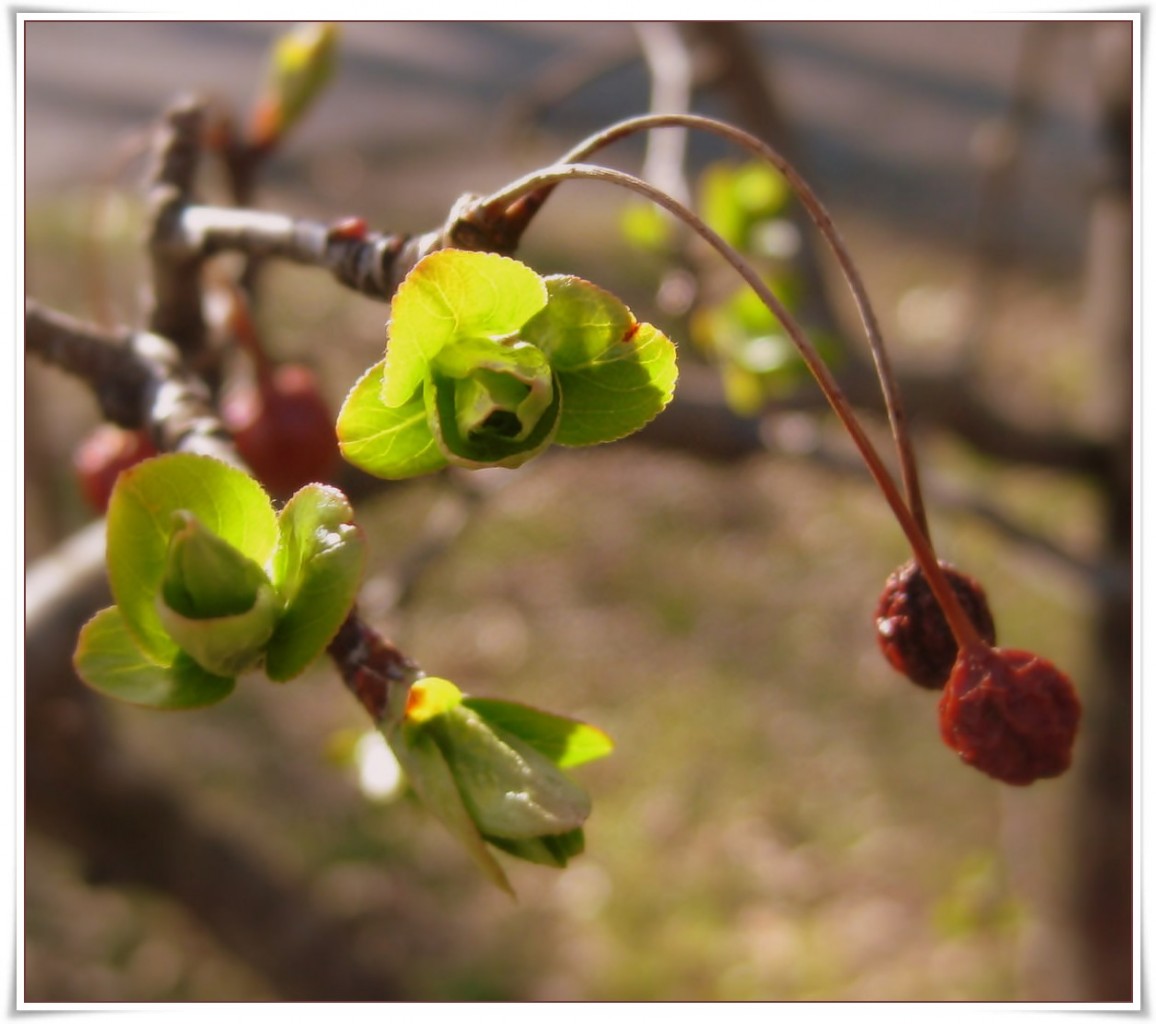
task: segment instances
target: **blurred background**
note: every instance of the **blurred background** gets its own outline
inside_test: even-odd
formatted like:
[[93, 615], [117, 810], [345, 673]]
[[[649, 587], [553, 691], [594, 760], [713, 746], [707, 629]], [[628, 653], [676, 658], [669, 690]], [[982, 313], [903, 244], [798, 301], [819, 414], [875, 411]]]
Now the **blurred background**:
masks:
[[[719, 267], [686, 245], [665, 254], [625, 193], [582, 182], [557, 191], [526, 235], [518, 255], [542, 272], [575, 272], [609, 288], [680, 343], [681, 394], [651, 430], [611, 448], [553, 452], [527, 467], [356, 492], [372, 553], [362, 612], [424, 667], [474, 693], [525, 701], [599, 724], [617, 740], [615, 755], [580, 772], [595, 799], [585, 854], [564, 872], [512, 863], [517, 903], [490, 888], [455, 842], [376, 765], [361, 710], [326, 663], [285, 688], [247, 678], [229, 702], [194, 714], [160, 714], [116, 705], [85, 693], [66, 666], [76, 629], [100, 603], [99, 582], [68, 583], [78, 564], [66, 540], [93, 525], [70, 466], [99, 415], [83, 387], [40, 364], [26, 367], [27, 562], [52, 611], [31, 621], [26, 689], [25, 999], [50, 1002], [326, 999], [679, 1000], [1127, 1000], [1132, 997], [1131, 348], [1131, 24], [1081, 23], [347, 23], [331, 84], [262, 171], [255, 204], [324, 221], [359, 214], [378, 230], [421, 232], [441, 225], [459, 194], [497, 190], [620, 117], [683, 106], [745, 125], [794, 159], [830, 209], [864, 276], [905, 388], [939, 554], [984, 582], [1003, 645], [1036, 650], [1071, 673], [1086, 708], [1073, 768], [1065, 777], [1014, 790], [963, 766], [938, 738], [935, 697], [894, 674], [877, 651], [872, 613], [885, 578], [908, 557], [898, 528], [806, 381], [773, 368], [704, 314], [720, 297]], [[149, 137], [166, 105], [192, 91], [245, 118], [281, 23], [48, 22], [25, 24], [26, 291], [43, 303], [104, 326], [139, 324], [147, 279], [140, 184]], [[256, 319], [274, 354], [315, 366], [333, 406], [383, 347], [388, 309], [301, 267], [268, 266]], [[791, 295], [882, 443], [887, 431], [847, 292], [790, 206], [768, 212], [775, 265], [791, 270]], [[742, 155], [698, 137], [681, 153], [627, 141], [604, 158], [701, 200], [701, 182]], [[210, 160], [203, 192], [222, 202]]]

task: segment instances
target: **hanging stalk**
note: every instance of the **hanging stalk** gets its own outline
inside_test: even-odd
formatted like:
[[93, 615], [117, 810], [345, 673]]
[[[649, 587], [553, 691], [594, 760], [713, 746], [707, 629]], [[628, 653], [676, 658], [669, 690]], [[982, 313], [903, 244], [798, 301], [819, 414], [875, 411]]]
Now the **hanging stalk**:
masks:
[[836, 414], [851, 437], [904, 532], [961, 651], [978, 653], [989, 648], [970, 620], [941, 569], [926, 531], [915, 517], [833, 375], [800, 325], [773, 293], [750, 263], [690, 209], [659, 189], [630, 174], [597, 165], [570, 163], [558, 167], [541, 169], [516, 181], [479, 203], [484, 210], [506, 209], [527, 195], [539, 196], [543, 190], [569, 180], [592, 180], [606, 182], [641, 194], [676, 216], [707, 241], [747, 283], [781, 323]]
[[845, 278], [859, 313], [880, 382], [889, 420], [897, 449], [902, 480], [910, 509], [925, 536], [930, 536], [913, 446], [910, 439], [905, 412], [876, 317], [857, 267], [829, 213], [806, 181], [790, 162], [776, 150], [752, 134], [730, 124], [699, 115], [678, 113], [645, 115], [628, 119], [587, 138], [564, 155], [560, 162], [566, 164], [582, 162], [597, 152], [630, 135], [659, 128], [699, 129], [722, 137], [740, 146], [775, 167], [790, 184], [805, 211], [829, 246]]

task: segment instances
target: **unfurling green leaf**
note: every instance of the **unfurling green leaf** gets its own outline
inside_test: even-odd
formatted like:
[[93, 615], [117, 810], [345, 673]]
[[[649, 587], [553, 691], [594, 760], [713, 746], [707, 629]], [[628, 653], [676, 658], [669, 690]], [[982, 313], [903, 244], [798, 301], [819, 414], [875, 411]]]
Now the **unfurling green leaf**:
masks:
[[337, 432], [344, 457], [366, 471], [387, 478], [403, 478], [453, 465], [469, 468], [520, 466], [556, 441], [575, 446], [614, 440], [641, 428], [669, 402], [677, 375], [674, 345], [652, 326], [638, 323], [618, 298], [580, 279], [563, 275], [544, 279], [515, 260], [486, 253], [442, 249], [422, 259], [402, 284], [393, 301], [386, 357], [353, 387], [338, 417]]
[[230, 678], [258, 664], [281, 610], [271, 583], [262, 568], [208, 530], [188, 510], [173, 513], [174, 529], [170, 536], [164, 573], [156, 600], [158, 616], [173, 642], [209, 673]]
[[487, 848], [487, 843], [525, 860], [560, 867], [584, 848], [582, 826], [591, 811], [587, 793], [558, 767], [575, 763], [608, 753], [611, 744], [604, 734], [586, 725], [523, 706], [466, 697], [448, 680], [430, 677], [413, 682], [403, 705], [389, 716], [382, 729], [415, 789], [432, 812], [463, 842], [498, 886], [510, 890], [508, 879]]
[[148, 654], [167, 663], [175, 653], [175, 645], [160, 621], [156, 600], [165, 571], [174, 513], [189, 512], [202, 526], [242, 555], [263, 567], [269, 560], [277, 540], [277, 518], [269, 498], [257, 482], [243, 472], [213, 458], [176, 453], [147, 460], [121, 474], [110, 499], [107, 518], [107, 564], [112, 595], [128, 626]]
[[265, 671], [270, 679], [283, 682], [300, 674], [328, 646], [353, 605], [364, 569], [365, 549], [363, 536], [352, 520], [353, 510], [344, 494], [331, 486], [311, 484], [295, 493], [278, 516], [280, 536], [272, 561], [272, 581], [284, 606], [266, 650]]
[[501, 340], [515, 335], [519, 328], [547, 303], [546, 288], [539, 276], [520, 262], [496, 254], [449, 249], [429, 254], [414, 267], [393, 296], [381, 399], [392, 408], [407, 403], [426, 377], [430, 363], [447, 345], [472, 339]]

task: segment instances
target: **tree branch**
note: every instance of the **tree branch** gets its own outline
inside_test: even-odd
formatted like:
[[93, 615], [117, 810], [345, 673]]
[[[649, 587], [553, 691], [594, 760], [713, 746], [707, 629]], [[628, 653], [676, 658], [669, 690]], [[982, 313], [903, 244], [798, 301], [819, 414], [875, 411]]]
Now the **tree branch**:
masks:
[[208, 455], [244, 469], [202, 380], [186, 370], [179, 352], [171, 342], [151, 332], [106, 332], [49, 309], [28, 298], [25, 313], [25, 349], [85, 382], [96, 396], [104, 417], [127, 429], [148, 429], [158, 451], [182, 451]]

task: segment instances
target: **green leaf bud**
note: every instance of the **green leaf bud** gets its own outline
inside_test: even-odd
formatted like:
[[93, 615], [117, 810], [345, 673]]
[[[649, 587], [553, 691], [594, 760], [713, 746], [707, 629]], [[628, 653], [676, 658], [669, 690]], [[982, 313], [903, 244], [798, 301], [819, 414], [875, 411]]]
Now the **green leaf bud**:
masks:
[[268, 577], [259, 565], [205, 527], [194, 514], [186, 510], [173, 512], [174, 530], [170, 536], [160, 590], [165, 604], [178, 614], [195, 619], [205, 619], [231, 615], [246, 611], [254, 605], [260, 588], [269, 586]]
[[557, 425], [559, 410], [552, 369], [540, 350], [515, 337], [507, 339], [469, 339], [444, 348], [431, 363], [430, 384], [426, 389], [427, 409], [434, 431], [450, 460], [462, 465], [520, 465], [548, 443]]
[[[397, 702], [382, 730], [416, 790], [433, 813], [464, 842], [492, 879], [501, 887], [510, 889], [504, 873], [487, 848], [488, 844], [525, 860], [560, 867], [584, 848], [582, 826], [592, 809], [588, 794], [559, 768], [559, 761], [571, 763], [608, 753], [611, 745], [602, 733], [578, 722], [510, 703], [467, 699], [452, 682], [428, 676], [411, 684], [404, 702]], [[583, 748], [589, 752], [586, 758], [573, 758], [572, 752]], [[567, 743], [566, 736], [574, 735], [576, 743]]]
[[251, 136], [254, 145], [264, 148], [273, 147], [303, 115], [331, 78], [335, 67], [339, 28], [332, 23], [298, 25], [278, 39], [273, 48], [264, 84], [252, 115]]
[[183, 510], [173, 513], [175, 527], [169, 541], [161, 583], [156, 600], [156, 610], [162, 624], [174, 642], [208, 672], [221, 676], [232, 676], [258, 663], [280, 615], [281, 605], [270, 581], [260, 566], [204, 526], [193, 513]]

